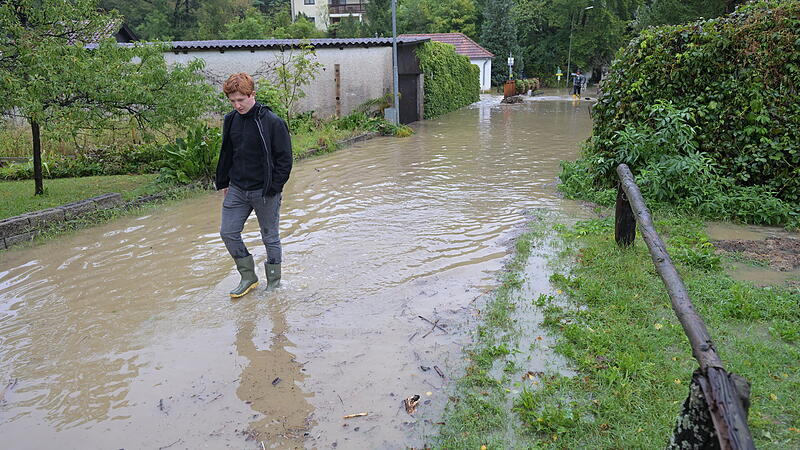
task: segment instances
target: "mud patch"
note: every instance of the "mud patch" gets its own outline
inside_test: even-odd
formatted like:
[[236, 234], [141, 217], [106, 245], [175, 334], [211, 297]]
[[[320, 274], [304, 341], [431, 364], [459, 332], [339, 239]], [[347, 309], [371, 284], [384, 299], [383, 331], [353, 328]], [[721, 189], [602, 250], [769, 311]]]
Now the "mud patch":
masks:
[[800, 267], [800, 239], [784, 237], [768, 237], [763, 240], [720, 240], [712, 242], [717, 249], [718, 253], [734, 253], [740, 255], [745, 258], [765, 263], [772, 269], [777, 271], [786, 272], [791, 271]]

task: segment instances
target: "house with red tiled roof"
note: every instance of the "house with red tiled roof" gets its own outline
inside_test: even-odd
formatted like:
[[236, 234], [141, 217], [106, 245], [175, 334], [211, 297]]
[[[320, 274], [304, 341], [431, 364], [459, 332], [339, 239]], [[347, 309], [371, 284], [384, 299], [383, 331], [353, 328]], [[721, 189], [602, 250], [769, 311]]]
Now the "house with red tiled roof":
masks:
[[461, 33], [430, 33], [428, 34], [404, 34], [400, 37], [415, 38], [428, 38], [434, 41], [441, 42], [453, 45], [457, 54], [467, 56], [472, 64], [476, 65], [480, 70], [480, 86], [481, 90], [489, 90], [491, 87], [491, 70], [492, 60], [495, 55], [487, 50], [465, 35]]

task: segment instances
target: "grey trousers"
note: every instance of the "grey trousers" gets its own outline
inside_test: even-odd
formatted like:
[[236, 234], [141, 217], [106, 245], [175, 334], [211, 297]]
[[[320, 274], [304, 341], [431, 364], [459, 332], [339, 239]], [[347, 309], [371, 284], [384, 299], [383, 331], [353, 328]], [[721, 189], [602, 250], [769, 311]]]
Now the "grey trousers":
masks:
[[282, 259], [282, 253], [279, 234], [279, 213], [282, 197], [280, 193], [273, 196], [262, 197], [262, 190], [245, 191], [231, 185], [223, 201], [221, 219], [220, 235], [228, 251], [233, 258], [238, 259], [251, 255], [242, 240], [241, 234], [245, 223], [252, 211], [255, 211], [259, 223], [262, 240], [266, 248], [268, 264], [280, 264]]

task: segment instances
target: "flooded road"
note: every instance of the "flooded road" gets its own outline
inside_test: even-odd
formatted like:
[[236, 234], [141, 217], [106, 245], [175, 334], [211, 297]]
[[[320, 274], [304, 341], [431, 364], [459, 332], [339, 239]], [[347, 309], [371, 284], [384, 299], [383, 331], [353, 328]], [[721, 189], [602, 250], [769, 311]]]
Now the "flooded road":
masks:
[[[283, 197], [281, 232], [284, 249], [283, 286], [269, 293], [262, 288], [236, 302], [226, 294], [239, 279], [218, 233], [221, 194], [214, 193], [82, 231], [30, 249], [13, 250], [0, 254], [0, 429], [4, 448], [125, 449], [265, 448], [402, 448], [424, 444], [447, 400], [446, 388], [463, 364], [461, 350], [476, 319], [474, 301], [497, 284], [496, 277], [509, 253], [508, 246], [532, 208], [569, 213], [578, 207], [555, 194], [559, 160], [576, 158], [579, 142], [591, 133], [587, 101], [547, 100], [501, 106], [498, 97], [485, 97], [479, 103], [436, 120], [419, 123], [414, 136], [402, 139], [381, 137], [296, 165]], [[254, 217], [242, 236], [260, 264], [265, 254]], [[421, 394], [419, 413], [412, 417], [401, 408], [403, 398]], [[420, 316], [443, 326], [435, 329]], [[343, 419], [359, 412], [367, 416]]]

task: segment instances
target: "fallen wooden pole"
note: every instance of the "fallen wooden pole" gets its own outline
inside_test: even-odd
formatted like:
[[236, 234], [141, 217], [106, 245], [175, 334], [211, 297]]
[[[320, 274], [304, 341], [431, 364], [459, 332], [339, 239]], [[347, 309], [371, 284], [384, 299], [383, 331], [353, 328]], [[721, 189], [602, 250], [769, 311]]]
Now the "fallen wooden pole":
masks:
[[673, 263], [662, 240], [656, 231], [649, 211], [631, 172], [627, 165], [621, 164], [616, 168], [620, 179], [620, 189], [619, 200], [622, 192], [629, 203], [637, 222], [643, 239], [648, 247], [656, 269], [666, 287], [672, 306], [691, 345], [693, 354], [700, 366], [700, 371], [702, 375], [700, 385], [713, 422], [720, 448], [725, 449], [755, 449], [747, 424], [747, 412], [743, 405], [743, 392], [735, 386], [730, 374], [726, 372], [718, 355], [704, 322], [695, 309], [689, 297], [688, 292]]

